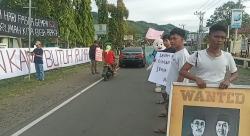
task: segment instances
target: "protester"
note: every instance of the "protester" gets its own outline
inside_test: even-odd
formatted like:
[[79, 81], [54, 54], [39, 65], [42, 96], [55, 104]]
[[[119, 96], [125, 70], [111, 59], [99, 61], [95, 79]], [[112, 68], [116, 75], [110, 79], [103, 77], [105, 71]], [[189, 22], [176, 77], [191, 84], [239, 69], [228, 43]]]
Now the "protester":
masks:
[[160, 52], [164, 52], [175, 53], [176, 52], [175, 48], [172, 47], [170, 43], [170, 36], [166, 34], [167, 35], [165, 35], [162, 37], [163, 43], [165, 47], [166, 48], [162, 51]]
[[[164, 50], [165, 48], [164, 44], [162, 39], [155, 39], [152, 46], [153, 46], [154, 49], [151, 55], [153, 57], [153, 61], [152, 64], [146, 69], [148, 70], [152, 69], [153, 66], [156, 60], [155, 59], [157, 52], [160, 52]], [[156, 93], [161, 93], [162, 91], [162, 87], [161, 85], [156, 83], [156, 86], [154, 90]]]
[[[209, 30], [209, 35], [208, 39], [209, 43], [209, 47], [206, 49], [197, 52], [191, 55], [187, 62], [183, 67], [180, 72], [180, 75], [191, 80], [195, 81], [199, 88], [205, 88], [207, 83], [214, 83], [219, 84], [219, 88], [224, 89], [228, 88], [228, 87], [232, 81], [236, 80], [238, 76], [237, 68], [234, 60], [231, 54], [227, 52], [221, 50], [225, 43], [225, 40], [227, 35], [227, 31], [226, 27], [223, 26], [218, 24], [214, 24]], [[194, 71], [194, 75], [188, 71], [193, 67], [195, 67]], [[225, 76], [227, 71], [227, 69], [230, 73], [229, 77]]]
[[99, 42], [96, 40], [95, 40], [93, 45], [90, 46], [89, 53], [89, 57], [91, 61], [91, 71], [93, 75], [95, 74], [99, 74], [99, 72], [97, 70], [97, 63], [95, 59], [96, 53], [96, 48], [99, 47]]
[[[188, 79], [185, 79], [181, 76], [179, 76], [179, 72], [182, 67], [186, 62], [187, 58], [189, 57], [189, 53], [188, 52], [184, 46], [185, 36], [185, 31], [179, 28], [174, 28], [170, 33], [170, 43], [176, 51], [174, 54], [173, 62], [171, 65], [170, 71], [169, 71], [171, 74], [171, 78], [170, 76], [167, 80], [166, 88], [166, 92], [169, 94], [171, 90], [172, 86], [172, 82], [177, 82], [175, 81], [184, 82], [188, 82]], [[158, 129], [153, 132], [157, 133], [166, 133], [166, 128], [162, 129]], [[168, 103], [170, 102], [167, 102], [166, 108], [168, 109]]]
[[[166, 34], [167, 35], [165, 35], [162, 37], [163, 43], [166, 48], [163, 50], [159, 52], [162, 52], [175, 53], [175, 51], [176, 53], [175, 48], [172, 47], [170, 43], [170, 36]], [[165, 90], [162, 90], [161, 94], [163, 99], [163, 101], [160, 101], [156, 103], [158, 104], [162, 104], [166, 103], [167, 100], [168, 102], [168, 96]], [[163, 113], [158, 116], [160, 117], [166, 117], [166, 113]]]
[[33, 50], [32, 54], [34, 55], [34, 59], [36, 74], [36, 79], [41, 81], [44, 80], [44, 76], [43, 61], [43, 54], [42, 43], [40, 41], [36, 41], [35, 46], [36, 44], [36, 48]]
[[110, 66], [111, 66], [112, 72], [113, 70], [115, 74], [116, 72], [116, 65], [115, 58], [115, 54], [112, 50], [110, 45], [108, 45], [107, 44], [106, 49], [104, 52], [104, 56], [103, 54], [104, 60], [104, 62]]

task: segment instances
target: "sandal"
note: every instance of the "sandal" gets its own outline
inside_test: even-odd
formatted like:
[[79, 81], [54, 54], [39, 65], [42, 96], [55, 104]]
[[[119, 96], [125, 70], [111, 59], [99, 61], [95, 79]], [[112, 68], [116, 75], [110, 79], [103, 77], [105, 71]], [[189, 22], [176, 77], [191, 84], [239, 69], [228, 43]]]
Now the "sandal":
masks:
[[153, 131], [155, 132], [154, 133], [162, 134], [166, 134], [166, 130], [162, 129], [157, 129]]
[[165, 101], [160, 101], [156, 102], [156, 104], [163, 104], [167, 102]]
[[166, 117], [167, 116], [166, 113], [162, 113], [157, 116], [159, 117]]

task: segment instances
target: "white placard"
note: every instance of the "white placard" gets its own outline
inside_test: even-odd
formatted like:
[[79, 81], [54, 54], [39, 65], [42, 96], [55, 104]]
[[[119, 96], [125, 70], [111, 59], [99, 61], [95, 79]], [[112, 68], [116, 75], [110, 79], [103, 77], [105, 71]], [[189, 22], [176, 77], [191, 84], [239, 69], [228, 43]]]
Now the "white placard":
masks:
[[103, 55], [103, 50], [98, 47], [99, 48], [96, 48], [95, 60], [98, 61], [100, 61], [101, 62], [103, 57], [102, 53]]
[[161, 52], [157, 52], [155, 59], [155, 61], [153, 65], [153, 67], [151, 71], [150, 75], [148, 79], [148, 81], [162, 85], [166, 86], [170, 69], [171, 67], [174, 55], [174, 53]]

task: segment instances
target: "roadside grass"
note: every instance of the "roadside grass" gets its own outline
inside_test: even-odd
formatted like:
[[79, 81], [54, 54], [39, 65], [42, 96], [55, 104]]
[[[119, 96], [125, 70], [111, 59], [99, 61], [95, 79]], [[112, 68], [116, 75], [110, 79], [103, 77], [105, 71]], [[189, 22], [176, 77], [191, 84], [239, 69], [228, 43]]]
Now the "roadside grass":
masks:
[[83, 70], [89, 69], [90, 67], [89, 63], [85, 63], [87, 64], [81, 64], [73, 66], [66, 67], [57, 69], [50, 70], [45, 72], [45, 80], [43, 81], [37, 81], [35, 77], [35, 74], [31, 74], [31, 76], [30, 80], [29, 80], [27, 75], [13, 78], [8, 79], [0, 80], [0, 100], [4, 99], [4, 98], [17, 96], [22, 95], [26, 93], [28, 93], [38, 87], [46, 84], [50, 84], [57, 80], [64, 79], [62, 78], [67, 78], [68, 75], [79, 72]]
[[242, 85], [250, 85], [250, 69], [239, 68], [239, 77], [237, 81], [235, 81], [235, 84]]

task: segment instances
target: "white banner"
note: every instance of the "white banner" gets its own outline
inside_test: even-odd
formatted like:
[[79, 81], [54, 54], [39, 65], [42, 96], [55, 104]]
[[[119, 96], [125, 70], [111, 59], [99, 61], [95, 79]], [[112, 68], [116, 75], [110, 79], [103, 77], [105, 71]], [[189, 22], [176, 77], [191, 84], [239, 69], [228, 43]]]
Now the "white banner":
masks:
[[[31, 73], [35, 73], [35, 67], [33, 61], [33, 56], [28, 52], [28, 48], [9, 48], [7, 49], [0, 49], [0, 80], [3, 79], [20, 76], [23, 75], [27, 75], [29, 72], [29, 62], [31, 62]], [[65, 67], [74, 65], [79, 64], [86, 63], [90, 61], [89, 56], [89, 48], [78, 48], [70, 49], [50, 48], [43, 48], [44, 54], [43, 53], [44, 71], [48, 70], [61, 67]], [[30, 50], [33, 51], [33, 49]]]
[[153, 67], [150, 74], [148, 81], [159, 84], [166, 86], [168, 77], [172, 62], [174, 55], [174, 53], [158, 52], [157, 53], [155, 59], [156, 59], [153, 65]]

